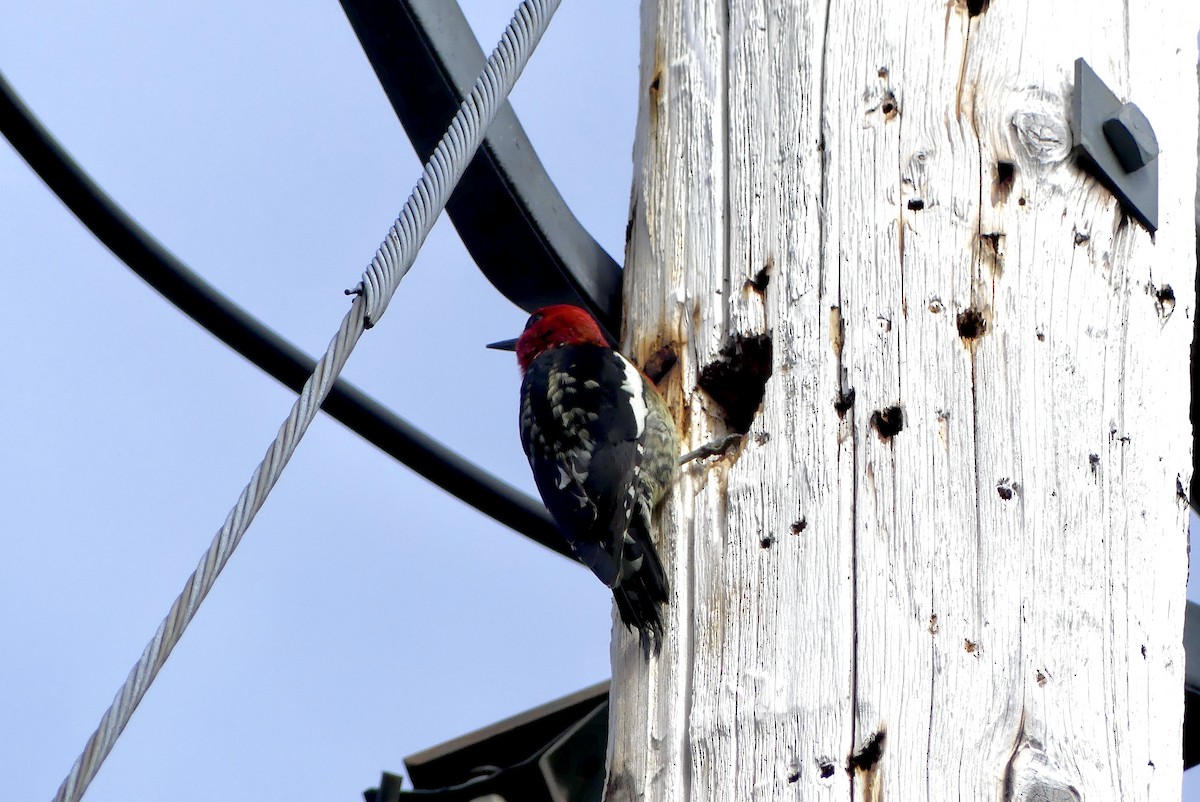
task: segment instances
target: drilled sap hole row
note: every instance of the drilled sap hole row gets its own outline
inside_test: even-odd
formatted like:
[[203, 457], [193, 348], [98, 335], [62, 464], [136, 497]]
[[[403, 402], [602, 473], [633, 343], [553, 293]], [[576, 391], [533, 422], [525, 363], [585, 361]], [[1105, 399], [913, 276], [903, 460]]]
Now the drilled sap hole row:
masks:
[[[697, 383], [719, 409], [727, 426], [736, 433], [747, 434], [765, 396], [766, 384], [772, 373], [773, 343], [769, 334], [735, 336], [720, 352], [717, 359], [700, 369]], [[897, 405], [873, 411], [870, 423], [882, 439], [887, 440], [902, 431], [904, 426], [903, 410]], [[984, 311], [971, 307], [958, 314], [956, 321], [958, 334], [966, 343], [982, 337], [989, 327]], [[656, 380], [675, 363], [674, 351], [669, 346], [660, 349], [648, 360], [644, 369], [651, 378]], [[840, 419], [853, 407], [856, 392], [852, 387], [840, 389], [833, 404]], [[759, 292], [764, 291], [769, 281], [769, 265], [746, 283], [748, 287]], [[938, 314], [945, 310], [940, 300], [935, 298], [930, 301], [928, 308], [931, 313]], [[831, 314], [831, 319], [841, 320], [839, 315]], [[766, 436], [762, 435], [757, 440], [765, 443]]]
[[[886, 731], [881, 727], [868, 738], [861, 748], [847, 757], [845, 765], [846, 774], [870, 775], [877, 771], [884, 754]], [[817, 759], [817, 774], [821, 781], [829, 781], [836, 773], [836, 763], [825, 757]], [[788, 770], [787, 781], [790, 785], [796, 783], [802, 778], [802, 771], [793, 763]]]

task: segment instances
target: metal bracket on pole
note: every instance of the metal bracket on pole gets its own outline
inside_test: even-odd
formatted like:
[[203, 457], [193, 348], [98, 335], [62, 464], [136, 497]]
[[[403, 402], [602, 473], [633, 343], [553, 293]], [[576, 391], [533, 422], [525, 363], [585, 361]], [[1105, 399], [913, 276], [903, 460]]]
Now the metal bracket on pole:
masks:
[[1157, 229], [1158, 211], [1158, 142], [1150, 122], [1135, 104], [1121, 102], [1083, 59], [1075, 61], [1075, 80], [1072, 121], [1075, 151], [1085, 166], [1111, 188], [1125, 209], [1135, 217], [1153, 233]]
[[1200, 763], [1200, 606], [1188, 600], [1185, 610], [1185, 621], [1183, 635], [1185, 654], [1184, 686], [1185, 696], [1185, 706], [1183, 736], [1184, 768], [1189, 769]]
[[[503, 105], [446, 209], [465, 246], [489, 281], [511, 301], [528, 311], [553, 303], [573, 303], [589, 309], [613, 336], [621, 331], [621, 268], [578, 222], [549, 178], [508, 102]], [[342, 6], [395, 111], [421, 159], [427, 157], [483, 67], [486, 59], [457, 2], [446, 0], [341, 0]]]

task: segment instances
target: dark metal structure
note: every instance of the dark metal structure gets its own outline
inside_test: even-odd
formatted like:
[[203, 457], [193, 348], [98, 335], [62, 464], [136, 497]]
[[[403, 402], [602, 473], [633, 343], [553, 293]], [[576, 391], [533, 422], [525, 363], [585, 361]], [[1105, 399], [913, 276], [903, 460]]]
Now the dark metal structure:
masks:
[[441, 802], [466, 802], [495, 795], [509, 802], [600, 802], [602, 796], [608, 728], [608, 682], [603, 682], [405, 758], [405, 766], [415, 790], [403, 791], [398, 775], [384, 773], [380, 787], [363, 792], [366, 802], [401, 802], [424, 797]]
[[1075, 150], [1084, 165], [1090, 168], [1116, 195], [1126, 212], [1136, 218], [1153, 233], [1158, 227], [1158, 160], [1159, 150], [1156, 136], [1149, 121], [1137, 105], [1131, 102], [1122, 103], [1084, 60], [1080, 58], [1075, 61], [1075, 83], [1072, 101], [1072, 129]]
[[1200, 605], [1188, 601], [1185, 613], [1184, 639], [1185, 655], [1185, 706], [1183, 740], [1184, 767], [1187, 769], [1200, 764]]
[[[621, 268], [579, 223], [546, 173], [509, 103], [504, 103], [446, 209], [468, 251], [487, 278], [506, 297], [528, 312], [552, 303], [571, 303], [585, 307], [604, 325], [611, 341], [617, 341], [621, 323]], [[428, 157], [485, 64], [485, 57], [457, 2], [446, 0], [341, 0], [343, 7], [384, 90], [422, 161]]]

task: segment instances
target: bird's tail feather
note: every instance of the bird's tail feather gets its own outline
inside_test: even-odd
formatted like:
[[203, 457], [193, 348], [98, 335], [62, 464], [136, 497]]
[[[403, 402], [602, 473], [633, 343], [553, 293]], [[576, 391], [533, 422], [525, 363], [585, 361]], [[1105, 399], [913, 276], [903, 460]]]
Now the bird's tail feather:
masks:
[[[661, 646], [663, 625], [659, 607], [668, 600], [669, 585], [655, 550], [642, 515], [635, 515], [630, 527], [630, 537], [626, 542], [620, 581], [613, 590], [614, 598], [622, 621], [627, 627], [638, 630], [643, 650], [647, 657], [652, 653], [657, 654]], [[626, 567], [632, 568], [628, 573]]]

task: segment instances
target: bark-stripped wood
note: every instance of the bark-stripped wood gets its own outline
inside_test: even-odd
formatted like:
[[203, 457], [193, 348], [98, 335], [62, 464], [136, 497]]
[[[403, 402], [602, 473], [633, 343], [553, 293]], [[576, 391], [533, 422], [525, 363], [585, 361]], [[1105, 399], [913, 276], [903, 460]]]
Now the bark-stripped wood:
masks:
[[[647, 663], [633, 639], [616, 628], [607, 800], [890, 799], [1177, 799], [1180, 792], [1186, 501], [1190, 470], [1187, 363], [1194, 313], [1195, 37], [1199, 12], [1188, 3], [984, 1], [722, 3], [705, 0], [644, 0], [640, 107], [626, 281], [628, 353], [643, 363], [669, 343], [679, 359], [663, 383], [690, 448], [729, 431], [724, 403], [758, 383], [739, 363], [770, 362], [764, 399], [739, 450], [689, 467], [661, 519], [672, 592], [663, 653]], [[1069, 104], [1077, 55], [1148, 114], [1161, 142], [1160, 231], [1151, 238], [1070, 155]]]

